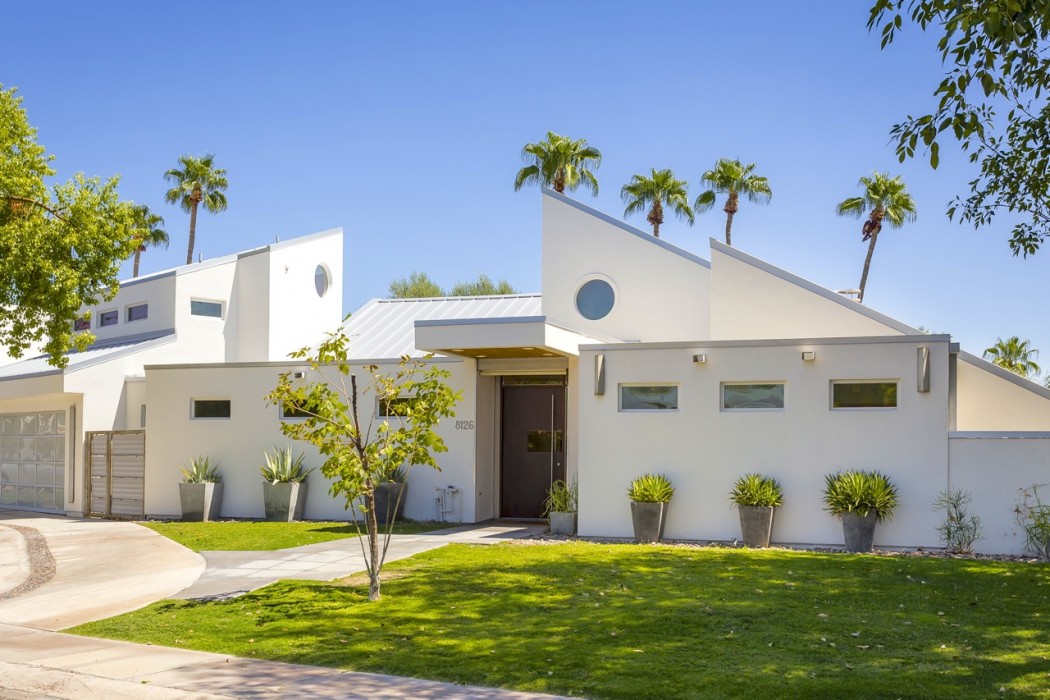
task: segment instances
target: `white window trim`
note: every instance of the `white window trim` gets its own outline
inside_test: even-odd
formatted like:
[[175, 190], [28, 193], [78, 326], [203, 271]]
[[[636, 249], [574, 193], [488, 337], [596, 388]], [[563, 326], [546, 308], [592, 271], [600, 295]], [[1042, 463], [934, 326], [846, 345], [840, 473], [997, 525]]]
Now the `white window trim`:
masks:
[[[192, 397], [190, 400], [189, 412], [190, 420], [195, 421], [229, 421], [232, 417], [232, 400], [227, 397], [212, 397], [204, 396], [202, 397]], [[195, 416], [195, 403], [199, 401], [225, 401], [230, 403], [230, 417], [199, 417]]]
[[[782, 413], [786, 411], [788, 393], [786, 380], [757, 380], [755, 381], [725, 381], [720, 383], [719, 392], [719, 400], [720, 412], [727, 413]], [[725, 400], [724, 391], [726, 386], [753, 386], [755, 385], [781, 385], [784, 387], [783, 394], [783, 400], [784, 406], [779, 408], [762, 407], [728, 408], [725, 405]]]
[[[668, 414], [680, 412], [681, 395], [679, 382], [622, 382], [617, 384], [617, 394], [618, 412], [632, 414]], [[623, 408], [622, 395], [622, 389], [626, 387], [675, 387], [678, 391], [678, 407], [671, 409], [651, 408], [653, 409]]]
[[[116, 308], [109, 308], [111, 309], [100, 310], [98, 313], [98, 319], [97, 328], [106, 328], [119, 325], [120, 323], [120, 309]], [[114, 323], [106, 324], [103, 323], [103, 316], [106, 314], [112, 312], [116, 313], [116, 320]]]
[[[882, 378], [880, 379], [834, 379], [829, 381], [829, 410], [839, 412], [854, 412], [877, 411], [885, 412], [898, 410], [900, 406], [900, 397], [901, 393], [900, 389], [901, 381], [899, 378]], [[838, 384], [885, 384], [892, 383], [897, 386], [897, 402], [895, 406], [844, 407], [834, 407], [834, 386]]]
[[[190, 316], [197, 318], [213, 319], [218, 320], [225, 320], [227, 310], [225, 301], [220, 299], [209, 299], [205, 298], [191, 297], [190, 300]], [[193, 314], [192, 309], [193, 302], [201, 302], [213, 304], [218, 304], [220, 307], [220, 316], [214, 316], [199, 314]]]
[[[148, 320], [148, 302], [136, 302], [125, 306], [124, 315], [125, 323], [136, 323]], [[146, 307], [146, 316], [139, 319], [130, 320], [129, 317], [131, 309], [140, 307]]]

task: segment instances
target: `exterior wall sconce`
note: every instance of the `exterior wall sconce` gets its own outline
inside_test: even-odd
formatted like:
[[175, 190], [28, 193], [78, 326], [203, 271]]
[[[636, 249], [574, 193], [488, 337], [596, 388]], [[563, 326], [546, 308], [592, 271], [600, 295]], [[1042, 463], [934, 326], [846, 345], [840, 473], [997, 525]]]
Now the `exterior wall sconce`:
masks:
[[802, 351], [801, 356], [803, 361], [810, 362], [815, 360], [815, 351]]
[[923, 346], [917, 348], [917, 391], [920, 393], [928, 393], [930, 390], [930, 356], [929, 347]]
[[706, 364], [707, 359], [705, 354], [695, 354], [691, 357], [694, 364], [700, 364], [698, 365]]
[[595, 365], [594, 369], [595, 373], [594, 384], [594, 395], [599, 396], [603, 396], [605, 393], [605, 369], [604, 354], [595, 354]]
[[306, 375], [305, 371], [297, 371], [292, 373], [292, 379], [298, 380], [305, 379]]

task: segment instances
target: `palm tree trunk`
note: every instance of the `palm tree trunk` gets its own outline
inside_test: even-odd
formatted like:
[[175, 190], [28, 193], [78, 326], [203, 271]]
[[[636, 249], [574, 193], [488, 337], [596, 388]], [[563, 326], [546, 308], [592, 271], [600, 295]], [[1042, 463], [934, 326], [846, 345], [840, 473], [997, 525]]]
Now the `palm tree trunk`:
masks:
[[663, 210], [662, 203], [656, 198], [651, 208], [647, 220], [653, 227], [654, 237], [659, 238], [659, 229], [660, 225], [663, 221]]
[[142, 249], [142, 245], [136, 249], [134, 258], [133, 269], [133, 278], [137, 278], [139, 272], [140, 260]]
[[190, 214], [190, 223], [188, 249], [186, 263], [187, 265], [193, 263], [193, 255], [195, 243], [195, 232], [197, 213], [199, 202], [192, 202]]
[[878, 234], [877, 230], [871, 234], [869, 246], [866, 256], [859, 286], [858, 302], [863, 303], [865, 289], [871, 262]]
[[726, 203], [724, 207], [724, 211], [727, 215], [726, 227], [725, 231], [726, 237], [726, 244], [731, 246], [731, 233], [732, 221], [735, 214], [739, 209], [738, 198], [738, 192], [730, 190]]
[[731, 230], [734, 213], [730, 212], [727, 215], [725, 231], [725, 236], [726, 244], [731, 246]]

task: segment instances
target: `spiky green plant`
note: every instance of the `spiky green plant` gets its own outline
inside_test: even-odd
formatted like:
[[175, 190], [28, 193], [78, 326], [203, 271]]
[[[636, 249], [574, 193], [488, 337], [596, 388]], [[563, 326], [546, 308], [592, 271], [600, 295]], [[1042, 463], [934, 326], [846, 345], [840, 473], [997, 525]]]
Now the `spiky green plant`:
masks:
[[316, 468], [304, 469], [303, 464], [305, 456], [302, 452], [293, 457], [291, 446], [281, 449], [275, 446], [272, 451], [264, 454], [265, 465], [260, 467], [260, 471], [265, 480], [273, 484], [282, 483], [297, 483], [305, 481], [308, 475]]
[[552, 512], [567, 513], [576, 513], [578, 506], [578, 482], [574, 479], [571, 485], [562, 480], [554, 481], [544, 502], [543, 516], [548, 517]]
[[200, 456], [190, 459], [187, 467], [180, 467], [184, 483], [216, 483], [221, 481], [221, 473], [219, 470], [220, 465], [217, 461], [212, 462], [209, 457]]
[[1026, 539], [1026, 550], [1032, 552], [1040, 559], [1044, 561], [1050, 561], [1050, 504], [1043, 503], [1038, 491], [1039, 486], [1045, 487], [1047, 484], [1037, 484], [1029, 487], [1020, 489], [1018, 503], [1015, 508], [1016, 520], [1025, 533]]
[[951, 553], [968, 554], [973, 553], [973, 543], [982, 536], [979, 516], [971, 514], [967, 511], [967, 507], [972, 501], [972, 494], [968, 491], [956, 489], [942, 491], [932, 505], [934, 509], [944, 511], [945, 515], [943, 522], [936, 528], [945, 544], [946, 550]]
[[783, 502], [782, 485], [774, 478], [755, 473], [749, 473], [737, 479], [730, 493], [730, 497], [733, 504], [739, 506], [779, 507]]
[[826, 484], [824, 495], [826, 510], [838, 518], [847, 513], [854, 513], [862, 517], [874, 512], [878, 523], [890, 518], [898, 503], [898, 489], [887, 476], [877, 471], [851, 470], [826, 475]]
[[646, 474], [633, 480], [628, 490], [628, 497], [634, 502], [657, 503], [665, 503], [669, 502], [675, 490], [668, 477], [662, 474]]

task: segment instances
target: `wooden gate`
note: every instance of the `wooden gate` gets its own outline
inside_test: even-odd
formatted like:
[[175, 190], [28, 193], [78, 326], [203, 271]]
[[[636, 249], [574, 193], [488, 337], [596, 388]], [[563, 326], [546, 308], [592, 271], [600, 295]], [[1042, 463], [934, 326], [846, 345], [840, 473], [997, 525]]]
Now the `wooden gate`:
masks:
[[128, 430], [124, 431], [108, 431], [88, 432], [86, 454], [89, 461], [88, 499], [89, 515], [129, 519], [144, 518], [144, 430]]

